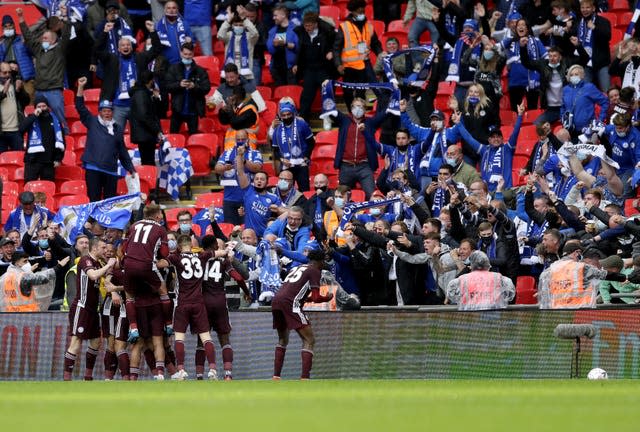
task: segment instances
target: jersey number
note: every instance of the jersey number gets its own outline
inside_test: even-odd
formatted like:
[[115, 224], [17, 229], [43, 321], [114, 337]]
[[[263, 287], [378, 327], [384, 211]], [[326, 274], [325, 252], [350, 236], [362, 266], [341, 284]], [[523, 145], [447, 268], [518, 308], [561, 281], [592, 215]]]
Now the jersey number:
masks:
[[197, 278], [201, 278], [203, 274], [203, 270], [202, 268], [200, 259], [196, 257], [190, 258], [181, 258], [181, 263], [183, 267], [183, 271], [182, 271], [180, 276], [184, 279], [190, 279], [193, 277]]
[[[151, 230], [154, 227], [151, 225], [138, 224], [133, 228], [135, 229], [134, 242], [139, 243], [146, 244]], [[140, 238], [141, 232], [143, 232], [141, 241]]]
[[219, 282], [222, 277], [222, 274], [220, 270], [221, 263], [217, 260], [212, 261], [208, 261], [206, 271], [204, 277], [205, 281], [210, 279], [217, 283]]
[[290, 283], [294, 283], [301, 279], [302, 275], [306, 269], [306, 266], [302, 265], [297, 267], [290, 272], [286, 277], [284, 281]]

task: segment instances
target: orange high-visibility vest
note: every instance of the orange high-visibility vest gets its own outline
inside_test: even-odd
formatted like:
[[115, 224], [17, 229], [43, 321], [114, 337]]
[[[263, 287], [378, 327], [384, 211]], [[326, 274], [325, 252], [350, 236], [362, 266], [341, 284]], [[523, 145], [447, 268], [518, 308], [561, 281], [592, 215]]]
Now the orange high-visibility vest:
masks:
[[506, 306], [502, 294], [502, 274], [485, 270], [477, 270], [459, 277], [460, 285], [460, 305], [476, 309], [480, 309], [484, 308], [489, 309]]
[[590, 283], [585, 286], [584, 274], [585, 264], [568, 260], [564, 261], [558, 261], [551, 266], [549, 285], [548, 289], [551, 308], [586, 308], [593, 307], [595, 298], [595, 293]]
[[35, 299], [34, 291], [31, 292], [30, 296], [24, 296], [20, 289], [20, 284], [23, 274], [19, 272], [9, 271], [3, 276], [3, 281], [2, 288], [4, 292], [4, 297], [6, 306], [5, 309], [6, 312], [39, 312], [39, 307]]
[[[237, 116], [249, 110], [253, 110], [256, 116], [256, 123], [249, 128], [245, 129], [247, 131], [248, 137], [249, 148], [253, 150], [257, 150], [257, 136], [259, 125], [259, 116], [257, 108], [254, 104], [246, 104], [239, 108], [236, 112]], [[234, 148], [236, 144], [236, 132], [238, 132], [229, 126], [225, 134], [224, 143], [224, 151], [229, 150]]]
[[[340, 223], [340, 220], [334, 210], [329, 210], [324, 213], [323, 218], [323, 224], [329, 238], [332, 238]], [[342, 237], [336, 237], [334, 239], [339, 246], [343, 246], [346, 245], [346, 239]]]
[[[368, 57], [368, 53], [371, 45], [371, 39], [374, 32], [373, 26], [368, 22], [365, 23], [361, 32], [356, 25], [349, 21], [346, 21], [339, 25], [344, 35], [344, 46], [341, 53], [341, 57], [342, 65], [346, 68], [361, 70], [365, 69], [365, 61]], [[367, 49], [361, 52], [357, 49], [359, 44], [365, 44]]]

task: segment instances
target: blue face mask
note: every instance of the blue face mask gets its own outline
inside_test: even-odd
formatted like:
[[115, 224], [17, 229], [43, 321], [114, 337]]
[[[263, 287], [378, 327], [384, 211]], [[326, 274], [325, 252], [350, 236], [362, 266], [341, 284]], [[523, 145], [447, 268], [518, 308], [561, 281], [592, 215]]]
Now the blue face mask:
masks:
[[371, 216], [379, 216], [381, 213], [381, 209], [379, 208], [373, 207], [375, 208], [371, 208], [369, 212]]
[[336, 197], [334, 200], [335, 206], [341, 208], [343, 207], [345, 203], [344, 199], [340, 197]]
[[182, 58], [181, 59], [181, 60], [184, 65], [188, 65], [192, 64], [193, 60], [192, 59]]
[[41, 43], [42, 48], [46, 51], [47, 50], [50, 48], [50, 43], [45, 41]]
[[446, 163], [454, 167], [457, 165], [457, 159], [446, 158]]
[[177, 249], [177, 241], [169, 238], [168, 243], [169, 250], [173, 250]]
[[289, 183], [288, 181], [283, 179], [279, 179], [277, 183], [277, 186], [279, 190], [283, 191], [287, 191], [289, 188]]
[[234, 34], [237, 35], [242, 35], [244, 31], [244, 27], [236, 26], [234, 26], [233, 29]]
[[479, 103], [480, 99], [477, 97], [469, 97], [468, 100], [469, 103], [473, 105]]
[[42, 240], [38, 240], [38, 244], [41, 249], [48, 249], [49, 247], [49, 245], [48, 240], [44, 239], [45, 240], [41, 239]]
[[180, 230], [183, 232], [190, 232], [191, 228], [191, 223], [181, 223], [180, 226]]
[[245, 146], [246, 144], [246, 140], [236, 140], [236, 144], [238, 147]]
[[485, 50], [484, 52], [483, 50], [483, 55], [484, 59], [488, 61], [491, 60], [494, 56], [494, 52], [491, 50]]

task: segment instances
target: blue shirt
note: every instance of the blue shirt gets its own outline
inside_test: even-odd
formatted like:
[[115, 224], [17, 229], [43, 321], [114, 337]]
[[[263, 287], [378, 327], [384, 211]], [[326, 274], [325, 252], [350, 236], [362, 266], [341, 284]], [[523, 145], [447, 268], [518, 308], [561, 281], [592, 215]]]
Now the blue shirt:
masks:
[[615, 129], [615, 125], [609, 125], [605, 127], [605, 134], [606, 134], [612, 149], [612, 159], [620, 165], [619, 172], [622, 173], [633, 170], [640, 159], [640, 133], [635, 127], [631, 127], [628, 133], [623, 137], [618, 136]]
[[243, 199], [245, 214], [245, 228], [252, 228], [260, 239], [262, 237], [267, 226], [267, 222], [271, 216], [270, 205], [275, 204], [281, 207], [282, 203], [278, 196], [270, 192], [258, 193], [251, 184], [247, 188], [241, 189], [244, 195]]

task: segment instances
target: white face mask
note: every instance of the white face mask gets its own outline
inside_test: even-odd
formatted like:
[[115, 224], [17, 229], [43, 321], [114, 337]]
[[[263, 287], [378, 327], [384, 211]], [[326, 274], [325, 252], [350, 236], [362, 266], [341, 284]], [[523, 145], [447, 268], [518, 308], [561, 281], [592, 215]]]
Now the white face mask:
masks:
[[439, 130], [443, 128], [444, 122], [442, 120], [438, 120], [435, 122], [435, 126], [437, 130]]
[[5, 29], [3, 33], [5, 37], [13, 37], [15, 34], [15, 30], [13, 29]]
[[26, 273], [31, 273], [32, 271], [32, 267], [30, 263], [28, 262], [21, 266], [21, 269]]
[[233, 32], [237, 35], [242, 35], [242, 34], [244, 31], [244, 27], [236, 26], [233, 27]]
[[579, 75], [572, 75], [574, 76], [570, 76], [569, 80], [571, 84], [575, 85], [579, 84], [582, 80]]
[[362, 118], [364, 115], [364, 108], [360, 106], [353, 106], [351, 110], [352, 115], [356, 118]]

